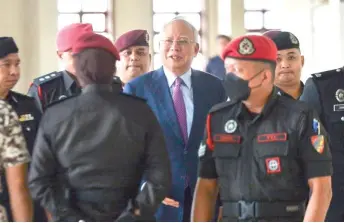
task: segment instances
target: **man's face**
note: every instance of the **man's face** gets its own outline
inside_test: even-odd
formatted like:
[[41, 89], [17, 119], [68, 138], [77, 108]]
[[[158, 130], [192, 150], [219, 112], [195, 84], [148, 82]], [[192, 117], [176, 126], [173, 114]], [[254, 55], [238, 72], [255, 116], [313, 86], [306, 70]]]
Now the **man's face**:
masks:
[[0, 89], [3, 91], [7, 91], [12, 89], [18, 81], [20, 77], [20, 59], [18, 53], [12, 53], [3, 58], [0, 59]]
[[224, 49], [226, 46], [230, 41], [226, 40], [228, 39], [222, 38], [218, 38], [217, 41], [217, 48], [218, 54], [221, 54]]
[[276, 68], [275, 84], [278, 86], [292, 86], [296, 84], [299, 84], [301, 75], [301, 71], [304, 63], [304, 58], [301, 54], [299, 50], [300, 49], [285, 49], [287, 50], [282, 50], [278, 51], [277, 65]]
[[75, 76], [74, 59], [72, 53], [68, 51], [66, 52], [60, 52], [58, 51], [57, 53], [59, 58], [60, 58], [63, 63], [66, 70], [72, 74], [74, 74]]
[[186, 72], [191, 66], [193, 59], [197, 54], [199, 50], [199, 45], [195, 41], [195, 37], [192, 29], [188, 26], [182, 21], [177, 20], [166, 26], [164, 32], [163, 30], [162, 37], [160, 43], [160, 52], [163, 65], [173, 72], [177, 74], [182, 74]]
[[149, 47], [147, 46], [132, 46], [125, 50], [120, 53], [120, 61], [117, 62], [117, 75], [119, 75], [120, 76], [122, 81], [126, 83], [135, 78], [149, 71], [151, 62], [151, 56], [149, 52]]

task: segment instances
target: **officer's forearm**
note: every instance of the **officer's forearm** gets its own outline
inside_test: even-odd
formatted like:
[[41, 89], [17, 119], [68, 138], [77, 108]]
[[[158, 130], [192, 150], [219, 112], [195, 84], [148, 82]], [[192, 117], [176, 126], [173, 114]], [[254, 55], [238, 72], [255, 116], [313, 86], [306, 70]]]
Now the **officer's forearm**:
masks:
[[212, 221], [214, 213], [214, 209], [217, 197], [218, 191], [217, 184], [217, 180], [215, 179], [199, 179], [197, 183], [194, 197], [191, 218], [193, 222], [203, 222]]
[[322, 223], [325, 219], [327, 211], [329, 207], [332, 196], [331, 181], [330, 183], [331, 179], [330, 177], [320, 177], [321, 182], [314, 183], [310, 183], [312, 193], [309, 201], [304, 219], [304, 222], [316, 222], [321, 221]]
[[26, 174], [27, 170], [26, 168], [27, 164], [23, 164], [12, 167], [6, 169], [6, 175], [9, 191], [11, 208], [14, 221], [24, 222], [28, 222], [32, 221], [33, 215], [33, 206], [32, 201], [29, 190], [27, 184], [26, 178], [27, 178]]

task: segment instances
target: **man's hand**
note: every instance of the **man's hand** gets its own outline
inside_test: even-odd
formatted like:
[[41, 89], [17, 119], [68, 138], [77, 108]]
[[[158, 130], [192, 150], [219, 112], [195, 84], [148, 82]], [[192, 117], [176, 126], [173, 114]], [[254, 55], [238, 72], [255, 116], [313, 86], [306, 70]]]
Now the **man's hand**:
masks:
[[177, 208], [179, 207], [179, 202], [176, 201], [170, 198], [165, 198], [162, 203], [168, 206], [171, 206]]

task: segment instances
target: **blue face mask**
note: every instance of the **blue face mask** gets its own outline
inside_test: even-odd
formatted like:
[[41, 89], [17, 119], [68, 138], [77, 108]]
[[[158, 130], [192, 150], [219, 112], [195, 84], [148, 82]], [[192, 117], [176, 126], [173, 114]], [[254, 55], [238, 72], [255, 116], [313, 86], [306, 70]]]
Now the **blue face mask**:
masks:
[[251, 88], [249, 86], [249, 82], [255, 78], [262, 73], [263, 69], [257, 73], [251, 78], [249, 80], [245, 80], [239, 77], [238, 76], [231, 72], [226, 74], [223, 80], [223, 86], [227, 95], [230, 99], [232, 101], [236, 102], [240, 101], [244, 101], [248, 99], [251, 93], [251, 89], [257, 88], [261, 86], [263, 84], [261, 83], [258, 85]]

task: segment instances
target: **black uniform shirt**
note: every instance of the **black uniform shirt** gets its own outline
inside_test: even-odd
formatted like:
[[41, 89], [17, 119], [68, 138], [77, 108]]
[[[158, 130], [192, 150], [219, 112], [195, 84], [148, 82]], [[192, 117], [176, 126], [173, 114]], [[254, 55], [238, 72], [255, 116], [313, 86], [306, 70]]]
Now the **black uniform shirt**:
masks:
[[[294, 98], [292, 96], [288, 94], [284, 91], [278, 87], [276, 86], [277, 91], [279, 95], [288, 97], [292, 99]], [[304, 85], [302, 81], [300, 82], [301, 84], [301, 89], [300, 96], [296, 99], [299, 100], [302, 94], [304, 89]]]
[[332, 171], [331, 155], [327, 144], [326, 133], [319, 121], [317, 115], [302, 102], [279, 96], [275, 90], [270, 97], [261, 114], [251, 114], [242, 103], [233, 104], [229, 102], [223, 103], [213, 108], [208, 116], [206, 134], [199, 150], [200, 161], [199, 168], [199, 177], [212, 179], [219, 178], [221, 199], [235, 201], [243, 200], [248, 201], [304, 201], [308, 195], [307, 179], [331, 175]]
[[21, 94], [16, 92], [10, 91], [6, 99], [6, 100], [13, 108], [16, 112], [18, 116], [19, 120], [21, 124], [26, 141], [29, 152], [32, 154], [34, 142], [36, 137], [36, 134], [38, 130], [39, 124], [41, 117], [41, 113], [35, 103], [35, 100], [32, 98]]
[[[80, 95], [63, 100], [49, 106], [42, 119], [36, 142], [30, 173], [30, 187], [33, 198], [39, 200], [45, 208], [55, 216], [61, 216], [67, 207], [63, 196], [65, 187], [76, 191], [97, 189], [110, 190], [116, 192], [115, 203], [117, 207], [112, 213], [117, 214], [125, 208], [129, 199], [134, 200], [140, 207], [143, 215], [147, 211], [153, 213], [167, 194], [170, 185], [171, 177], [169, 160], [162, 131], [155, 116], [143, 99], [127, 95], [120, 92], [114, 93], [111, 86], [103, 86], [91, 85], [86, 87]], [[145, 187], [139, 192], [139, 186], [144, 172], [146, 179]], [[93, 202], [103, 203], [102, 198], [98, 200]]]

